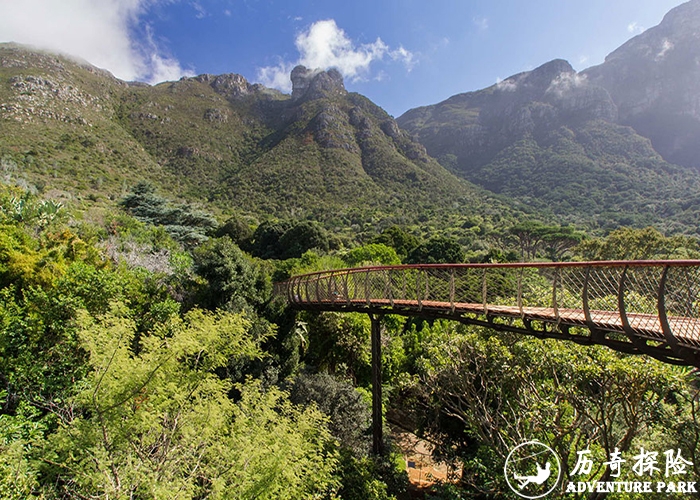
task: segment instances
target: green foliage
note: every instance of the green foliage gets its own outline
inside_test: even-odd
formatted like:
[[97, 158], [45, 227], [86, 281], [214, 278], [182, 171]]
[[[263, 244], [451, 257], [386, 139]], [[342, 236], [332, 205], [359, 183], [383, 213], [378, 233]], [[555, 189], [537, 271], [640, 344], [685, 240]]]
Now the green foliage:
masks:
[[218, 237], [228, 236], [235, 243], [240, 247], [247, 250], [250, 246], [253, 236], [253, 231], [248, 223], [244, 219], [239, 216], [232, 216], [222, 225], [217, 230], [215, 234]]
[[342, 314], [333, 312], [322, 313], [306, 313], [302, 316], [308, 326], [308, 349], [305, 359], [308, 364], [318, 369], [349, 376], [352, 380], [361, 385], [369, 384], [371, 369], [370, 323], [368, 315], [357, 313]]
[[338, 256], [330, 254], [320, 255], [315, 250], [308, 250], [299, 258], [294, 258], [281, 261], [276, 264], [276, 268], [273, 274], [273, 281], [277, 282], [286, 280], [292, 276], [320, 271], [336, 269], [342, 269], [347, 267], [347, 263]]
[[409, 253], [406, 262], [410, 264], [459, 263], [464, 262], [465, 258], [465, 254], [461, 246], [458, 242], [451, 238], [438, 236], [420, 244]]
[[161, 226], [176, 240], [188, 245], [194, 245], [205, 241], [209, 232], [216, 228], [218, 224], [211, 214], [193, 208], [187, 205], [173, 205], [165, 199], [157, 195], [154, 186], [146, 182], [140, 182], [133, 188], [132, 192], [125, 196], [120, 202], [120, 206], [140, 221], [157, 226]]
[[391, 226], [382, 231], [380, 235], [376, 236], [373, 240], [374, 243], [384, 244], [395, 249], [400, 258], [403, 260], [408, 256], [409, 252], [419, 245], [419, 239], [415, 236], [407, 232], [399, 226]]
[[288, 221], [275, 222], [271, 221], [266, 221], [259, 225], [253, 234], [252, 254], [264, 259], [279, 258], [282, 252], [280, 246], [280, 240], [287, 230], [291, 229], [292, 223]]
[[[22, 500], [30, 497], [39, 487], [38, 469], [29, 456], [33, 444], [41, 439], [46, 426], [37, 417], [38, 411], [26, 404], [22, 404], [16, 411], [14, 415], [0, 414], [0, 497], [9, 500]], [[0, 395], [0, 400], [6, 400], [7, 393], [3, 391]]]
[[401, 263], [400, 259], [395, 249], [384, 244], [378, 243], [370, 243], [350, 250], [343, 255], [343, 260], [347, 263], [349, 267], [353, 267], [363, 265], [397, 265]]
[[278, 222], [267, 221], [258, 226], [253, 234], [252, 253], [259, 257], [267, 259], [285, 259], [298, 258], [310, 250], [315, 250], [324, 253], [330, 249], [331, 243], [328, 233], [319, 223], [306, 221], [297, 222], [283, 221]]
[[[418, 378], [418, 382], [404, 381], [419, 420], [419, 428], [437, 444], [436, 456], [461, 462], [463, 468], [462, 487], [468, 494], [498, 496], [508, 491], [501, 473], [503, 461], [510, 449], [525, 437], [547, 443], [562, 457], [564, 474], [568, 475], [576, 460], [576, 450], [590, 448], [601, 464], [617, 446], [623, 452], [633, 449], [633, 444], [647, 444], [662, 431], [664, 446], [672, 448], [682, 442], [669, 431], [677, 424], [673, 415], [682, 409], [671, 401], [689, 390], [685, 373], [646, 357], [621, 355], [603, 347], [582, 347], [559, 341], [544, 341], [499, 334], [473, 327], [458, 327], [436, 322], [430, 335], [423, 334], [413, 369]], [[606, 472], [602, 466], [591, 474], [598, 479]]]
[[23, 225], [25, 227], [32, 227], [39, 231], [43, 230], [49, 226], [54, 222], [60, 220], [65, 213], [63, 209], [62, 203], [48, 199], [40, 200], [33, 196], [29, 191], [19, 192], [15, 192], [3, 186], [0, 191], [0, 224], [9, 223], [15, 223]]
[[290, 399], [293, 403], [307, 405], [312, 403], [330, 419], [329, 428], [334, 437], [337, 438], [342, 448], [349, 451], [356, 457], [366, 456], [370, 448], [369, 429], [371, 422], [371, 409], [360, 393], [349, 382], [325, 373], [316, 374], [299, 374], [295, 379], [290, 391]]
[[207, 281], [207, 285], [202, 292], [202, 303], [211, 308], [225, 308], [232, 311], [241, 311], [252, 308], [260, 308], [267, 299], [270, 291], [269, 279], [261, 267], [242, 251], [227, 235], [221, 238], [211, 239], [198, 247], [193, 254], [195, 272]]
[[691, 259], [700, 257], [700, 250], [697, 239], [680, 236], [666, 237], [654, 228], [648, 227], [643, 229], [621, 228], [614, 231], [604, 238], [597, 238], [585, 241], [575, 248], [584, 260], [624, 260], [667, 259]]
[[321, 225], [317, 223], [304, 221], [293, 225], [279, 238], [279, 246], [281, 249], [280, 258], [284, 259], [300, 257], [304, 252], [312, 249], [316, 249], [325, 252], [329, 250], [330, 246], [328, 235]]
[[583, 240], [585, 235], [571, 226], [564, 226], [548, 225], [535, 221], [524, 221], [515, 225], [508, 230], [508, 234], [517, 239], [523, 260], [534, 260], [539, 254], [543, 254], [551, 261], [561, 260], [565, 253]]
[[[384, 463], [378, 463], [378, 459], [374, 457], [357, 457], [347, 453], [342, 454], [338, 473], [341, 486], [338, 493], [340, 498], [351, 500], [396, 500], [386, 482], [382, 479], [383, 472], [395, 472], [387, 471]], [[406, 492], [405, 483], [401, 493]]]
[[157, 326], [150, 336], [141, 337], [139, 354], [134, 354], [131, 347], [136, 340], [136, 328], [125, 307], [116, 304], [108, 314], [96, 320], [85, 314], [80, 317], [80, 339], [88, 352], [91, 371], [74, 398], [74, 416], [50, 437], [43, 452], [46, 460], [43, 473], [61, 494], [126, 498], [133, 496], [148, 498], [200, 497], [223, 498], [233, 495], [239, 498], [299, 498], [333, 489], [332, 472], [336, 464], [329, 434], [322, 416], [314, 409], [300, 410], [289, 403], [284, 393], [273, 388], [264, 392], [258, 383], [251, 382], [238, 386], [241, 396], [237, 405], [227, 398], [231, 385], [211, 372], [227, 364], [231, 357], [260, 355], [257, 344], [245, 333], [251, 324], [242, 316], [225, 313], [216, 314], [193, 310], [182, 321], [175, 317]]

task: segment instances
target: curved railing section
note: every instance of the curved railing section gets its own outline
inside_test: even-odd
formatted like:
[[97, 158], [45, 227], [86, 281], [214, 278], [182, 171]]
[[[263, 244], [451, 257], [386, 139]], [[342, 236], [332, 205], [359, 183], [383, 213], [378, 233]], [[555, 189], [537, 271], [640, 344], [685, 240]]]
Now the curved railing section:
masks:
[[559, 263], [459, 264], [380, 266], [325, 271], [296, 276], [275, 285], [275, 293], [298, 309], [366, 312], [372, 314], [396, 314], [447, 319], [546, 338], [564, 339], [583, 344], [601, 344], [625, 353], [646, 354], [669, 363], [700, 367], [700, 261], [623, 261]]

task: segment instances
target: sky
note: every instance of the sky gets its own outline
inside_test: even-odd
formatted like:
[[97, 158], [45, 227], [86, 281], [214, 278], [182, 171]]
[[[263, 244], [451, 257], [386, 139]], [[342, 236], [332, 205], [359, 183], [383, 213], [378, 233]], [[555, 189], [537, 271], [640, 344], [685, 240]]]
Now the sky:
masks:
[[455, 94], [485, 88], [516, 73], [527, 71], [556, 58], [567, 59], [577, 71], [602, 63], [606, 55], [637, 34], [658, 24], [670, 9], [684, 2], [677, 0], [227, 0], [0, 0], [0, 42], [17, 42], [72, 55], [112, 72], [118, 78], [156, 83], [204, 73], [239, 73], [248, 80], [291, 92], [290, 71], [296, 64], [325, 69], [335, 67], [343, 74], [346, 88], [368, 97], [395, 117], [414, 107], [435, 104]]

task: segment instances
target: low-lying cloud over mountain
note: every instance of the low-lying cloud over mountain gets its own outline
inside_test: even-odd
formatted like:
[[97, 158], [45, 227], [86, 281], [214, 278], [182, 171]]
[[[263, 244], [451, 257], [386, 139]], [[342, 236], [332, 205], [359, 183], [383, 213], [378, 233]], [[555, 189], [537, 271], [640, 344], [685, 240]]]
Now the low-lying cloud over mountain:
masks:
[[21, 43], [85, 59], [95, 66], [108, 69], [117, 77], [127, 81], [138, 80], [152, 83], [178, 79], [184, 75], [192, 75], [192, 71], [185, 69], [161, 47], [149, 26], [138, 22], [145, 10], [157, 4], [159, 0], [63, 0], [59, 2], [52, 0], [24, 0], [20, 2], [3, 2], [0, 18], [0, 41]]
[[295, 44], [300, 56], [295, 62], [283, 61], [277, 65], [260, 68], [258, 74], [259, 79], [264, 85], [288, 92], [293, 89], [289, 76], [292, 69], [298, 65], [321, 70], [335, 68], [346, 78], [353, 81], [372, 77], [370, 73], [370, 65], [386, 58], [404, 64], [409, 71], [416, 62], [416, 57], [402, 46], [392, 49], [378, 37], [373, 43], [359, 44], [354, 43], [342, 29], [338, 27], [333, 19], [314, 22], [306, 31], [297, 34]]

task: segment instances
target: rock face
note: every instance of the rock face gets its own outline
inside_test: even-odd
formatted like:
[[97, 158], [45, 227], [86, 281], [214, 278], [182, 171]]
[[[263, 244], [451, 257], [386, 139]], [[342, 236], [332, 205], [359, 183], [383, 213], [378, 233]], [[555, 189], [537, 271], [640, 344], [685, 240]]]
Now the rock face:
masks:
[[235, 98], [247, 95], [251, 93], [256, 89], [256, 85], [252, 85], [242, 76], [238, 74], [227, 74], [219, 75], [203, 74], [193, 78], [196, 81], [208, 84], [218, 93], [226, 96]]
[[678, 214], [675, 222], [665, 221], [665, 230], [672, 231], [698, 210], [700, 183], [700, 0], [693, 0], [668, 12], [660, 25], [634, 38], [609, 55], [603, 64], [577, 74], [567, 61], [553, 60], [531, 71], [514, 75], [486, 89], [457, 95], [435, 105], [410, 110], [398, 119], [399, 125], [417, 138], [445, 167], [486, 189], [557, 214], [563, 220], [578, 223], [585, 214], [601, 227], [654, 224], [652, 213]]
[[590, 120], [601, 120], [610, 124], [631, 126], [636, 133], [651, 140], [655, 150], [668, 162], [700, 169], [700, 0], [692, 0], [671, 10], [659, 25], [633, 38], [609, 55], [603, 64], [578, 73], [564, 60], [553, 60], [532, 71], [515, 75], [485, 90], [456, 95], [439, 104], [411, 110], [399, 118], [399, 124], [418, 137], [433, 156], [457, 155], [460, 169], [467, 171], [494, 158], [501, 149], [527, 136], [541, 142], [558, 127], [576, 128]]
[[473, 166], [485, 163], [497, 155], [500, 150], [521, 139], [532, 136], [538, 139], [545, 139], [550, 132], [564, 126], [570, 126], [593, 120], [617, 121], [618, 110], [607, 90], [589, 81], [587, 77], [576, 73], [568, 62], [563, 60], [553, 60], [529, 72], [520, 73], [484, 90], [456, 95], [437, 105], [410, 110], [398, 119], [399, 124], [417, 137], [432, 156], [438, 157], [450, 154], [464, 159], [461, 170], [467, 171]]
[[700, 169], [700, 0], [692, 0], [671, 10], [659, 25], [633, 38], [610, 54], [603, 64], [581, 72], [591, 82], [604, 87], [609, 91], [618, 108], [620, 123], [631, 126], [640, 134], [651, 139], [655, 148], [667, 161]]
[[291, 73], [291, 78], [293, 86], [292, 97], [295, 100], [302, 100], [306, 101], [345, 95], [347, 92], [344, 86], [342, 75], [335, 69], [330, 69], [326, 71], [316, 70], [311, 70], [303, 66], [296, 66]]

